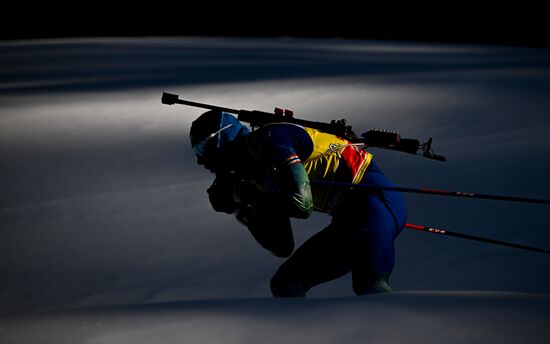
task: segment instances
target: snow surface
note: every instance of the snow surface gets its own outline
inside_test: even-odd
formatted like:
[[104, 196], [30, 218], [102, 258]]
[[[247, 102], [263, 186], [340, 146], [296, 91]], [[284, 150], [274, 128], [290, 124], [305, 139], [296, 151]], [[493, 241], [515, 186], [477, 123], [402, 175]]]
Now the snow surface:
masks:
[[[547, 255], [406, 230], [397, 240], [397, 262], [391, 281], [395, 294], [353, 297], [349, 276], [315, 288], [304, 300], [277, 300], [270, 298], [268, 279], [282, 261], [263, 251], [233, 218], [212, 212], [205, 194], [213, 176], [195, 164], [187, 137], [190, 123], [202, 111], [188, 107], [161, 105], [162, 91], [178, 93], [182, 98], [235, 108], [270, 110], [275, 106], [292, 109], [301, 117], [322, 121], [344, 118], [360, 133], [374, 127], [397, 130], [405, 137], [425, 139], [433, 136], [435, 152], [448, 156], [446, 164], [401, 153], [373, 150], [379, 166], [399, 185], [545, 198], [550, 198], [550, 137], [550, 51], [538, 49], [339, 40], [150, 38], [48, 40], [0, 42], [0, 343], [53, 342], [134, 343], [175, 342], [369, 342], [549, 342], [550, 259]], [[456, 199], [408, 194], [409, 222], [550, 249], [550, 214], [546, 206], [477, 200]], [[329, 217], [318, 213], [308, 220], [293, 221], [298, 244], [326, 225]]]

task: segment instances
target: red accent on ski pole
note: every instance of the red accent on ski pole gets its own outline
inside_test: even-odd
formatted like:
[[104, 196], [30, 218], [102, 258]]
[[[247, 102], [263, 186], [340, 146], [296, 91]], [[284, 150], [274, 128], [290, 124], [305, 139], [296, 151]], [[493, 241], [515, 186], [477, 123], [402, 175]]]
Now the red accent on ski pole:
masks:
[[424, 188], [420, 188], [419, 191], [422, 192], [434, 194], [442, 194], [446, 195], [448, 194], [452, 194], [452, 192], [447, 191], [443, 190], [433, 189]]
[[427, 227], [423, 226], [412, 224], [407, 223], [404, 227], [406, 228], [418, 230], [423, 230]]
[[443, 235], [465, 239], [477, 241], [515, 248], [538, 252], [543, 253], [550, 254], [550, 250], [512, 243], [481, 237], [449, 231], [444, 229], [440, 229], [426, 226], [418, 225], [408, 223], [403, 226], [406, 228]]
[[407, 223], [404, 227], [406, 228], [418, 230], [422, 231], [426, 231], [439, 234], [445, 234], [448, 232], [447, 231], [443, 229], [435, 228], [424, 226], [416, 225]]

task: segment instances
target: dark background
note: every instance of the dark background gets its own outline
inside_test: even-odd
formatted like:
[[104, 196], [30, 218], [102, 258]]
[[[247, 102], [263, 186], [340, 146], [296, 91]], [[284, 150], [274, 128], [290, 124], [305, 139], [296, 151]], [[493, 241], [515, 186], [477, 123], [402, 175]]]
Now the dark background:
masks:
[[522, 2], [521, 7], [486, 6], [463, 4], [447, 4], [443, 6], [406, 6], [396, 3], [382, 8], [366, 3], [359, 5], [349, 5], [342, 2], [323, 4], [264, 2], [253, 5], [243, 5], [236, 3], [219, 4], [215, 2], [192, 3], [180, 2], [173, 4], [165, 2], [149, 2], [141, 4], [115, 5], [108, 3], [93, 3], [66, 5], [50, 5], [12, 4], [10, 10], [4, 13], [5, 20], [0, 23], [0, 39], [11, 39], [110, 36], [216, 36], [239, 37], [298, 37], [363, 39], [484, 44], [538, 47], [546, 48], [550, 47], [547, 33], [549, 29], [544, 17], [546, 12], [541, 6]]

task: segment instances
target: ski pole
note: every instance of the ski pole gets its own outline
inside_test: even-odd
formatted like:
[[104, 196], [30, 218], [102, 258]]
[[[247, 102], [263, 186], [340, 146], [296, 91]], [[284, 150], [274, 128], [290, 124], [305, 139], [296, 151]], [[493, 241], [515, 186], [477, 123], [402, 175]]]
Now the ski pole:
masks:
[[521, 249], [543, 253], [550, 254], [550, 250], [542, 249], [519, 244], [511, 243], [503, 241], [480, 237], [461, 233], [454, 232], [443, 229], [430, 227], [426, 226], [407, 223], [404, 227], [410, 229], [454, 237], [483, 242], [504, 246]]
[[391, 186], [387, 186], [364, 184], [356, 184], [344, 182], [327, 181], [317, 180], [310, 180], [310, 184], [325, 185], [329, 185], [345, 187], [358, 187], [375, 190], [394, 191], [402, 192], [426, 194], [457, 197], [481, 199], [499, 200], [504, 201], [521, 202], [541, 204], [550, 204], [550, 200], [546, 199], [541, 199], [521, 197], [498, 195], [483, 194], [479, 193], [455, 191], [451, 191], [432, 189]]

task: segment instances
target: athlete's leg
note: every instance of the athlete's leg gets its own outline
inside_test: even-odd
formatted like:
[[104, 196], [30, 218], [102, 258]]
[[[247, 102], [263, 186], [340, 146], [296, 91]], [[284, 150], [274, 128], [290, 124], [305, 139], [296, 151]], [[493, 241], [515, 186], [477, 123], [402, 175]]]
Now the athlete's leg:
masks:
[[351, 271], [352, 265], [352, 258], [350, 249], [349, 236], [344, 234], [341, 228], [337, 228], [333, 223], [309, 239], [301, 246], [296, 251], [285, 263], [283, 263], [271, 280], [271, 290], [274, 296], [279, 297], [291, 297], [304, 296], [311, 287], [343, 276]]
[[384, 292], [391, 291], [388, 280], [393, 269], [395, 260], [394, 245], [394, 236], [396, 224], [391, 213], [379, 197], [370, 195], [366, 197], [364, 207], [361, 213], [356, 215], [359, 221], [353, 224], [354, 228], [352, 228], [354, 234], [353, 247], [353, 264], [352, 271], [353, 289], [355, 293], [359, 295], [378, 292]]
[[406, 213], [401, 195], [394, 193], [390, 195], [378, 193], [372, 194], [357, 193], [348, 199], [354, 204], [361, 204], [357, 207], [353, 217], [337, 219], [346, 223], [347, 228], [352, 232], [352, 239], [353, 264], [352, 271], [353, 289], [356, 294], [360, 295], [364, 294], [391, 291], [388, 281], [394, 266], [395, 258], [394, 240], [401, 231], [405, 221]]

